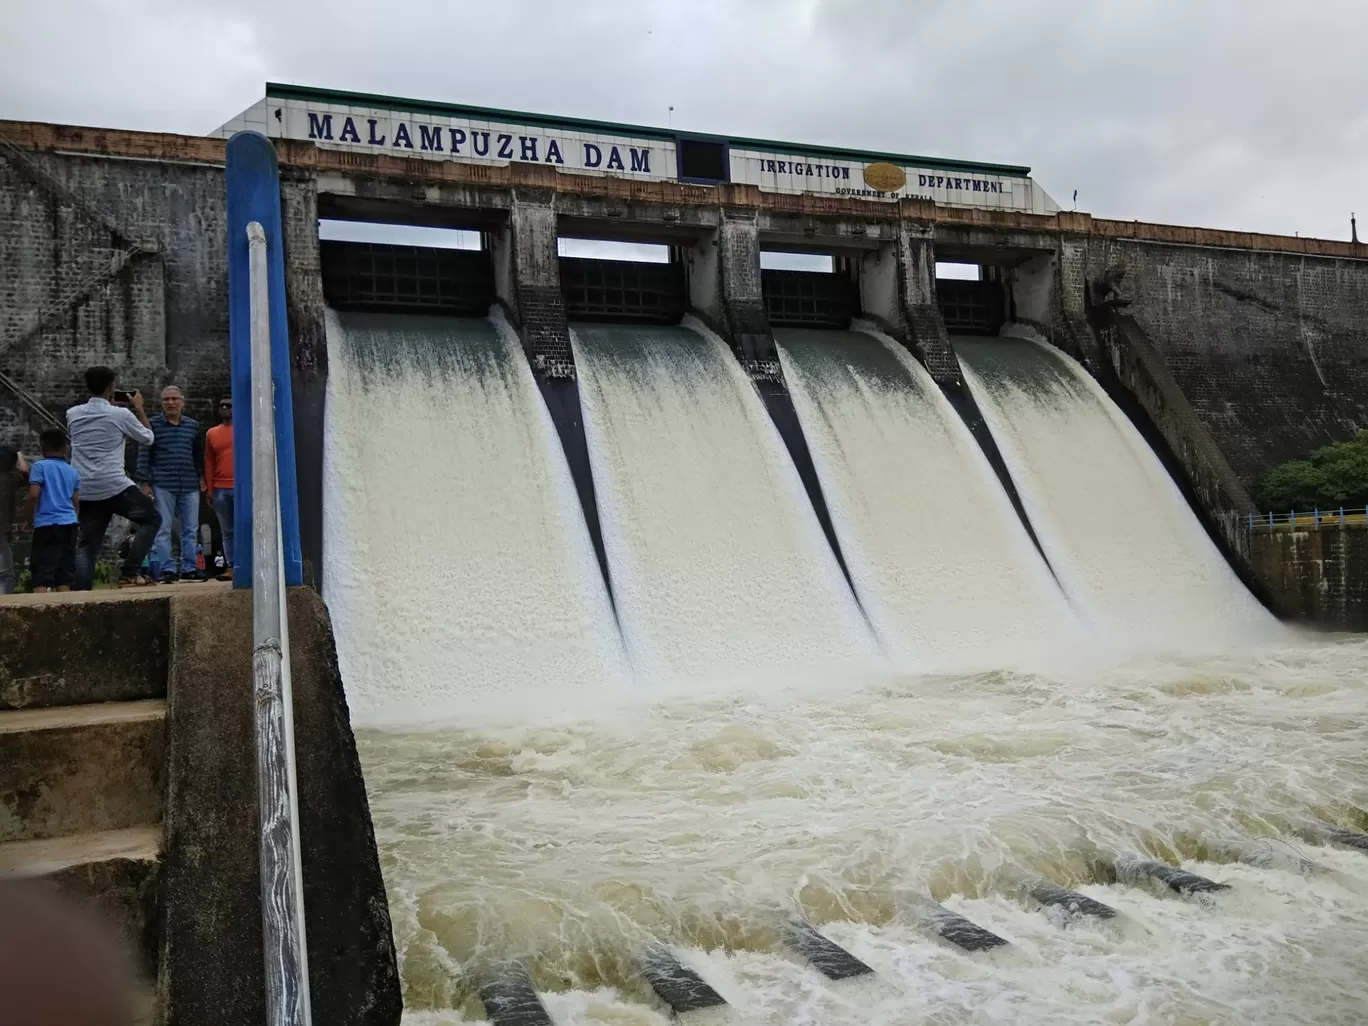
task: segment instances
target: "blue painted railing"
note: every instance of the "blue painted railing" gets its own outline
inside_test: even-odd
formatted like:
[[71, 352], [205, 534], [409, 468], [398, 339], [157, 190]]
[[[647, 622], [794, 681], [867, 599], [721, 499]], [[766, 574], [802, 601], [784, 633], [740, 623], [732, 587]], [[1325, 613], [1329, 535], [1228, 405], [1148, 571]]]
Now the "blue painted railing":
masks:
[[1328, 510], [1314, 508], [1310, 511], [1264, 512], [1251, 512], [1247, 514], [1247, 527], [1251, 530], [1261, 529], [1272, 530], [1283, 528], [1290, 530], [1297, 529], [1315, 529], [1368, 523], [1368, 509], [1338, 507]]

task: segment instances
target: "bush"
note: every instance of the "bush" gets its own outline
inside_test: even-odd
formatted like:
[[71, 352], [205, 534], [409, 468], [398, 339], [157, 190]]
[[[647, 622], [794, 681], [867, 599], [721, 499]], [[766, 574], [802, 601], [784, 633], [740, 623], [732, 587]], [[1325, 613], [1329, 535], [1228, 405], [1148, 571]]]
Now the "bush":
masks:
[[1326, 446], [1311, 453], [1307, 459], [1290, 461], [1273, 468], [1262, 477], [1257, 488], [1256, 498], [1262, 509], [1280, 511], [1321, 509], [1356, 508], [1368, 506], [1368, 430], [1362, 430], [1354, 439]]
[[[116, 572], [113, 564], [105, 562], [97, 562], [93, 572], [93, 588], [112, 587], [116, 579]], [[31, 592], [32, 586], [31, 569], [25, 568], [18, 573], [15, 590], [15, 594], [26, 594]]]

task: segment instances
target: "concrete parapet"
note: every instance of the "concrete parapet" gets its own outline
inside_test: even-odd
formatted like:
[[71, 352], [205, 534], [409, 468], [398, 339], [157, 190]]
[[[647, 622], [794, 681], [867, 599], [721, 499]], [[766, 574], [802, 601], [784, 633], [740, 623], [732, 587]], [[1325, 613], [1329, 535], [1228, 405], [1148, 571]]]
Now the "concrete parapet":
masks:
[[[206, 584], [122, 592], [6, 597], [0, 604], [0, 672], [10, 685], [19, 680], [27, 707], [0, 712], [0, 877], [42, 877], [108, 919], [156, 985], [163, 1022], [254, 1026], [264, 1018], [249, 592]], [[300, 787], [301, 843], [315, 1021], [389, 1026], [399, 1020], [400, 996], [387, 908], [367, 805], [326, 611], [313, 590], [293, 589], [289, 594], [295, 735]]]
[[[497, 188], [534, 187], [564, 193], [660, 204], [673, 208], [736, 204], [814, 217], [886, 218], [893, 211], [899, 219], [1057, 235], [1062, 233], [1111, 239], [1304, 255], [1368, 259], [1368, 243], [1103, 219], [1078, 211], [1038, 214], [983, 208], [941, 207], [927, 200], [903, 199], [896, 203], [853, 197], [768, 193], [753, 186], [726, 183], [711, 187], [672, 181], [642, 181], [620, 177], [567, 174], [544, 164], [514, 162], [504, 165], [425, 160], [394, 154], [356, 154], [321, 148], [308, 141], [275, 139], [281, 166], [314, 175], [335, 174], [361, 178], [385, 178], [433, 185], [445, 182]], [[34, 122], [0, 121], [0, 133], [25, 149], [186, 164], [223, 165], [225, 140], [221, 138], [155, 133]]]
[[[169, 683], [167, 779], [159, 995], [166, 1024], [255, 1024], [265, 1019], [252, 696], [250, 592], [221, 590], [171, 599], [172, 654]], [[290, 645], [305, 911], [313, 1013], [316, 1023], [390, 1025], [399, 1021], [401, 1000], [389, 917], [360, 766], [351, 730], [327, 612], [316, 592], [302, 588], [289, 590]]]

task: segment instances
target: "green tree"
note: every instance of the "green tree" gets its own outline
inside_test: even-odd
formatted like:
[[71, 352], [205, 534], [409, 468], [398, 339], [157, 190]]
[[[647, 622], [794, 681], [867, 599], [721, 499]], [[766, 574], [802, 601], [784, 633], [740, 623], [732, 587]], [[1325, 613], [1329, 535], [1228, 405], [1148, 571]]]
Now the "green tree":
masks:
[[1313, 451], [1306, 459], [1289, 461], [1271, 469], [1262, 476], [1256, 491], [1256, 497], [1262, 508], [1276, 511], [1322, 509], [1355, 508], [1368, 506], [1368, 430], [1362, 430], [1350, 441], [1335, 443]]

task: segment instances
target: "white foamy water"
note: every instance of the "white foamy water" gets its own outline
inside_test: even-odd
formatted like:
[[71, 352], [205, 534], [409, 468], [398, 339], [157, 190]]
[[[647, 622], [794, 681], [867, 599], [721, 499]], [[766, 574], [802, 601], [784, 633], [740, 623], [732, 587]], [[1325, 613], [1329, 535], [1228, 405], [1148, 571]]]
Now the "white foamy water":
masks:
[[[1368, 856], [1305, 844], [1296, 833], [1309, 820], [1368, 827], [1368, 641], [1278, 635], [1279, 647], [1226, 655], [1148, 657], [1105, 667], [928, 675], [868, 669], [875, 648], [760, 400], [717, 340], [682, 329], [585, 329], [576, 340], [594, 472], [619, 605], [642, 684], [672, 677], [677, 687], [625, 689], [624, 656], [558, 442], [520, 351], [488, 322], [331, 315], [327, 464], [327, 585], [389, 897], [409, 1026], [483, 1022], [479, 979], [509, 959], [523, 959], [559, 1026], [663, 1026], [670, 1019], [633, 967], [648, 946], [666, 943], [731, 1003], [684, 1025], [853, 1026], [1361, 1024], [1368, 1016]], [[1103, 402], [1052, 371], [1012, 390], [978, 367], [975, 383], [1010, 463], [1045, 436], [1061, 446], [1026, 483], [1095, 623], [1133, 615], [1141, 641], [1173, 647], [1193, 640], [1170, 622], [1212, 605], [1219, 625], [1240, 622], [1199, 546], [1173, 579], [1155, 573], [1187, 554], [1193, 523], [1163, 509], [1166, 495]], [[840, 389], [811, 384], [811, 410], [830, 422], [810, 435], [830, 493], [845, 493], [837, 530], [908, 565], [928, 559], [872, 507], [903, 503], [909, 522], [925, 499], [874, 479], [881, 471], [962, 480], [953, 425], [937, 435], [890, 385], [854, 360]], [[1113, 552], [1038, 492], [1067, 487], [1070, 458], [1079, 473], [1161, 509], [1124, 529]], [[1183, 865], [1234, 887], [1208, 903], [1190, 902], [1118, 883], [1107, 866], [1130, 853]], [[875, 976], [833, 985], [781, 946], [777, 927], [796, 911], [874, 968]], [[970, 956], [934, 939], [900, 902], [907, 895], [929, 896], [1011, 941], [1009, 948]], [[1075, 888], [1120, 910], [1119, 921], [1061, 926], [1022, 899], [1013, 882], [1029, 872]], [[993, 647], [1021, 611], [992, 597], [942, 626]], [[901, 616], [896, 571], [865, 567], [891, 624]], [[913, 464], [862, 450], [899, 447], [913, 430], [941, 439]], [[1052, 387], [1072, 410], [1064, 430], [1033, 408]], [[1121, 599], [1109, 605], [1107, 573], [1084, 571], [1090, 559], [1107, 562]], [[1022, 549], [1013, 542], [997, 556], [1015, 574]], [[839, 444], [861, 450], [833, 474]]]
[[327, 323], [330, 356], [325, 439], [325, 597], [334, 620], [339, 656], [354, 720], [363, 724], [427, 724], [524, 705], [529, 682], [541, 682], [537, 701], [545, 708], [620, 689], [625, 679], [620, 641], [562, 449], [518, 344], [488, 320], [329, 312]]
[[1020, 338], [954, 339], [967, 380], [999, 446], [1047, 558], [1080, 614], [1114, 644], [1133, 650], [1208, 649], [1272, 639], [1282, 632], [1275, 620], [1240, 583], [1147, 443], [1091, 376], [1067, 356], [1046, 345]]
[[898, 662], [921, 669], [967, 669], [1041, 664], [1066, 652], [1074, 656], [1084, 639], [1079, 623], [1017, 516], [989, 464], [960, 417], [922, 367], [873, 334], [858, 332], [777, 330], [784, 369], [846, 561], [862, 603], [886, 649]]
[[619, 620], [637, 674], [655, 680], [767, 673], [778, 675], [861, 663], [875, 654], [874, 642], [825, 539], [791, 461], [757, 394], [732, 356], [718, 339], [683, 327], [574, 326], [573, 334], [589, 449]]
[[[1317, 639], [1257, 656], [1148, 661], [1080, 675], [893, 676], [862, 690], [801, 691], [725, 701], [673, 701], [578, 721], [535, 717], [513, 726], [420, 734], [361, 732], [359, 738], [402, 966], [409, 1023], [479, 1021], [475, 982], [485, 969], [510, 957], [526, 958], [558, 1024], [661, 1024], [666, 1017], [632, 971], [631, 958], [649, 942], [666, 941], [734, 1006], [722, 1022], [824, 1026], [904, 1024], [1359, 1024], [1368, 1016], [1368, 856], [1299, 842], [1293, 828], [1309, 816], [1363, 829], [1367, 804], [1368, 642]], [[776, 916], [796, 908], [877, 971], [876, 979], [832, 985], [776, 943]], [[1162, 859], [1233, 885], [1206, 905], [1115, 883], [1100, 866], [1125, 851]], [[950, 948], [898, 913], [898, 894], [925, 893], [1011, 941], [1010, 948], [972, 955]], [[1116, 907], [1120, 920], [1062, 927], [1018, 897], [1007, 881], [1019, 871], [1038, 873]], [[1258, 846], [1288, 858], [1262, 869], [1232, 861]], [[1310, 876], [1291, 870], [1296, 852], [1317, 864]]]

